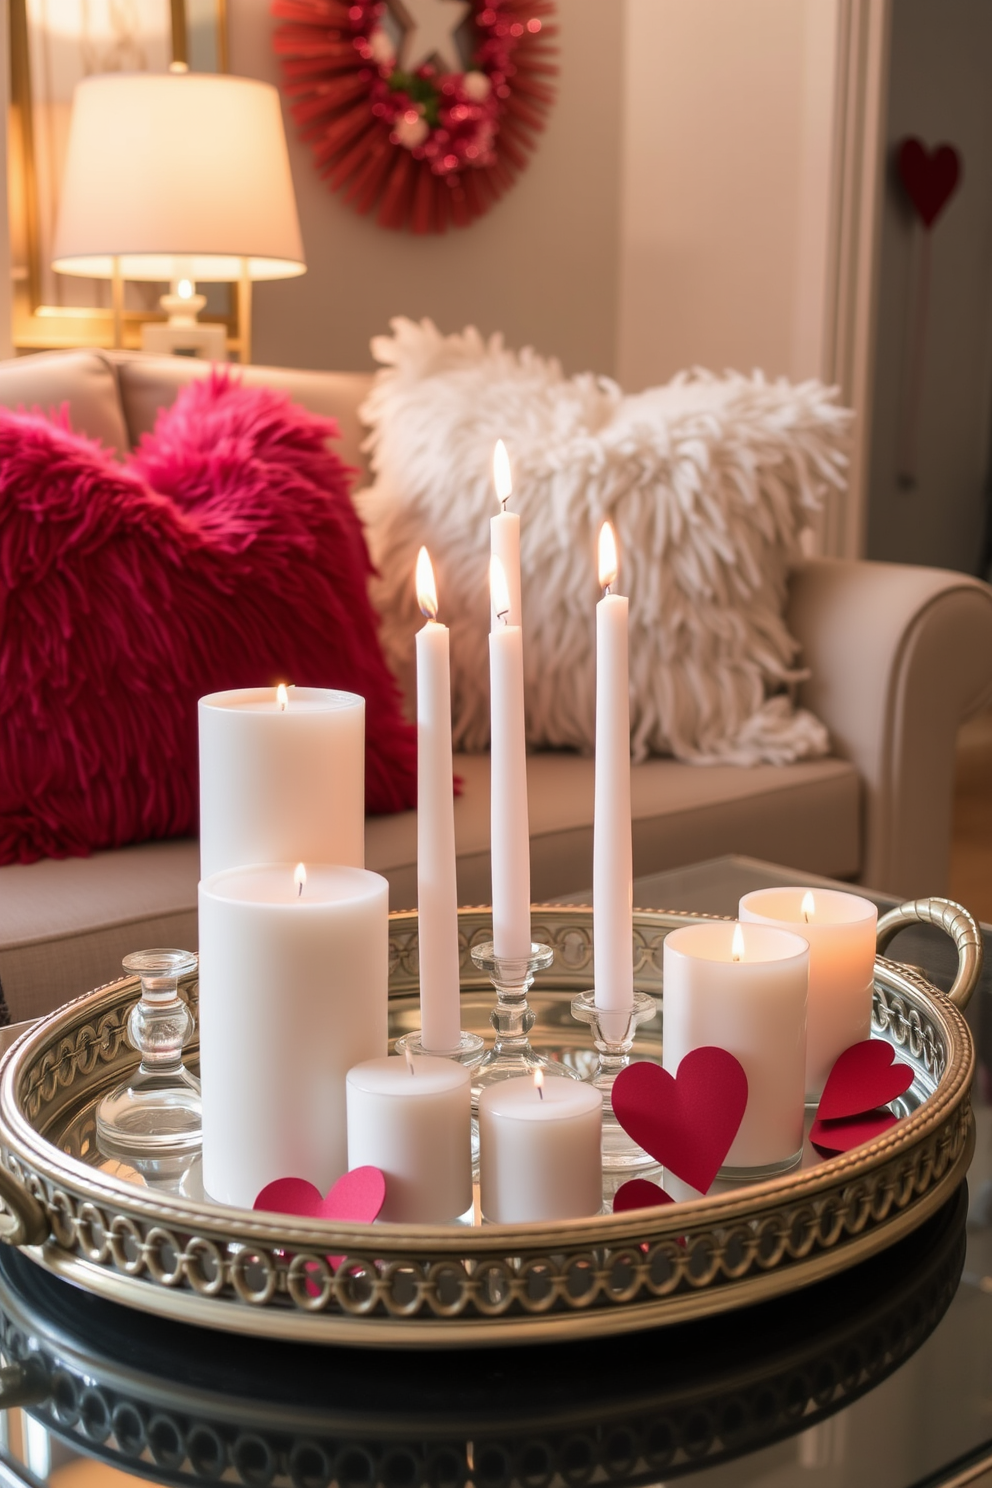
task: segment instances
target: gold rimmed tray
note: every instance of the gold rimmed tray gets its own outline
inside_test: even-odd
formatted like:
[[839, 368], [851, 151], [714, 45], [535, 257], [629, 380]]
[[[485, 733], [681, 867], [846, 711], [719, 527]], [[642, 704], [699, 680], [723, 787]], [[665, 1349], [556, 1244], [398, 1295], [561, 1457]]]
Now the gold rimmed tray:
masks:
[[[138, 989], [135, 978], [122, 979], [68, 1004], [21, 1037], [0, 1065], [0, 1191], [9, 1212], [3, 1235], [53, 1272], [118, 1302], [187, 1322], [249, 1334], [366, 1346], [461, 1347], [613, 1334], [730, 1310], [813, 1283], [887, 1247], [920, 1224], [949, 1198], [967, 1170], [975, 1141], [969, 1095], [975, 1056], [962, 1012], [980, 970], [981, 936], [969, 915], [946, 901], [920, 901], [892, 913], [880, 927], [880, 941], [914, 918], [942, 925], [958, 944], [961, 971], [949, 997], [937, 991], [917, 971], [877, 958], [872, 1035], [890, 1042], [914, 1069], [914, 1084], [898, 1104], [903, 1120], [875, 1142], [830, 1161], [816, 1160], [783, 1177], [682, 1204], [555, 1224], [459, 1226], [336, 1225], [225, 1208], [185, 1193], [182, 1181], [147, 1184], [126, 1169], [101, 1163], [95, 1148], [95, 1104], [137, 1061], [123, 1030]], [[535, 1044], [583, 1069], [588, 1059], [588, 1032], [570, 1014], [570, 997], [591, 982], [592, 916], [588, 908], [536, 906], [533, 937], [555, 948], [555, 964], [534, 986]], [[404, 1033], [417, 1023], [417, 922], [415, 912], [391, 915], [390, 1032]], [[470, 948], [492, 934], [487, 909], [460, 910], [464, 1028], [486, 1031], [493, 990], [471, 962]], [[695, 917], [679, 913], [635, 912], [636, 984], [661, 997], [664, 936]], [[634, 1054], [661, 1058], [661, 1017], [641, 1028]], [[195, 1007], [196, 982], [183, 989]]]

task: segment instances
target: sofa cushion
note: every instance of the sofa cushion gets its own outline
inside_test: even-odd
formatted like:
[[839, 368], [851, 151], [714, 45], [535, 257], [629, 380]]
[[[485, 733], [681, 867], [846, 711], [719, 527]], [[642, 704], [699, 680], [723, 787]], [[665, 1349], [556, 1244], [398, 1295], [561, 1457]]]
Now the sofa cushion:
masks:
[[[336, 420], [341, 435], [334, 447], [344, 462], [365, 472], [368, 466], [360, 448], [364, 434], [357, 411], [372, 382], [370, 374], [312, 372], [250, 365], [231, 369], [247, 387], [266, 386], [284, 393], [312, 413]], [[210, 364], [180, 357], [118, 352], [113, 355], [120, 382], [121, 403], [132, 447], [154, 428], [159, 409], [171, 406], [183, 386], [210, 375]]]
[[[100, 853], [87, 860], [50, 861], [0, 868], [0, 978], [14, 1022], [33, 1017], [120, 974], [120, 959], [129, 951], [161, 944], [196, 948], [197, 842], [177, 840]], [[731, 852], [788, 863], [811, 874], [853, 879], [859, 868], [860, 788], [855, 768], [837, 759], [747, 770], [724, 767], [701, 769], [668, 760], [653, 760], [632, 770], [634, 865], [637, 876]], [[538, 902], [588, 887], [592, 878], [593, 765], [576, 755], [537, 754], [528, 761], [533, 896]], [[487, 756], [460, 756], [454, 763], [466, 786], [455, 807], [460, 903], [484, 903], [489, 901], [489, 781]], [[409, 812], [366, 822], [366, 865], [389, 878], [391, 907], [406, 908], [416, 904], [416, 813]]]
[[121, 407], [114, 364], [105, 354], [96, 351], [80, 350], [51, 352], [0, 362], [0, 405], [14, 410], [38, 408], [43, 414], [51, 415], [67, 405], [70, 425], [73, 430], [99, 442], [121, 456], [128, 450], [129, 438]]

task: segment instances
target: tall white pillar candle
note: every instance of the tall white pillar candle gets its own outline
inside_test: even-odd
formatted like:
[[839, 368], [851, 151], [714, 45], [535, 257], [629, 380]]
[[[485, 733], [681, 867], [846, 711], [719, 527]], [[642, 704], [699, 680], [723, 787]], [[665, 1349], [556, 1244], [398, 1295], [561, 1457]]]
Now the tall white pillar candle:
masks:
[[809, 948], [801, 936], [762, 926], [715, 922], [684, 927], [671, 932], [664, 941], [663, 1068], [675, 1077], [683, 1056], [698, 1047], [715, 1046], [731, 1052], [743, 1066], [748, 1082], [748, 1102], [742, 1123], [725, 1161], [728, 1168], [773, 1171], [791, 1166], [802, 1150], [804, 1133], [806, 1010]]
[[208, 1195], [220, 1202], [250, 1208], [262, 1187], [280, 1177], [300, 1177], [325, 1192], [347, 1168], [345, 1080], [349, 1069], [362, 1060], [384, 1055], [387, 1047], [388, 944], [388, 884], [384, 878], [359, 868], [309, 864], [305, 870], [290, 863], [255, 865], [212, 875], [199, 888], [200, 1000], [200, 1060], [203, 1119], [203, 1182]]
[[540, 1087], [532, 1077], [518, 1077], [483, 1088], [479, 1103], [481, 1209], [485, 1218], [502, 1224], [584, 1217], [599, 1213], [602, 1206], [601, 1132], [602, 1126], [602, 1093], [585, 1083], [552, 1078]]
[[458, 1049], [460, 1037], [460, 965], [458, 935], [450, 687], [449, 629], [437, 622], [437, 596], [428, 551], [422, 547], [417, 561], [416, 584], [420, 607], [428, 621], [416, 636], [418, 767], [418, 929], [420, 984], [421, 1041], [424, 1048], [442, 1053]]
[[597, 606], [596, 721], [593, 922], [595, 1001], [598, 1008], [627, 1012], [633, 1005], [632, 858], [628, 654], [628, 599], [609, 592], [618, 572], [615, 540], [609, 522], [601, 528], [599, 544], [599, 579], [605, 593]]
[[271, 687], [211, 693], [199, 701], [200, 850], [201, 878], [242, 864], [281, 861], [327, 862], [364, 867], [364, 699], [354, 694], [326, 689]]
[[829, 889], [796, 887], [761, 890], [747, 894], [740, 900], [740, 919], [770, 925], [795, 932], [807, 940], [810, 948], [809, 990], [807, 1013], [806, 1091], [809, 1102], [818, 1101], [835, 1060], [847, 1047], [870, 1037], [877, 916], [876, 905], [862, 896]]
[[[520, 515], [507, 511], [506, 504], [512, 492], [512, 481], [508, 456], [504, 442], [498, 439], [494, 452], [493, 467], [494, 484], [501, 511], [491, 519], [491, 556], [497, 557], [501, 562], [506, 580], [508, 601], [506, 623], [513, 626], [522, 626], [520, 550]], [[499, 625], [495, 607], [491, 601], [491, 631]]]
[[471, 1141], [471, 1083], [467, 1068], [450, 1060], [427, 1056], [404, 1058], [394, 1056], [366, 1061], [352, 1068], [347, 1075], [348, 1168], [370, 1165], [381, 1169], [386, 1181], [386, 1197], [379, 1218], [393, 1222], [444, 1223], [466, 1212], [472, 1204]]
[[531, 944], [529, 828], [527, 785], [522, 640], [521, 627], [505, 623], [509, 603], [503, 570], [498, 558], [491, 559], [491, 591], [501, 624], [490, 635], [491, 729], [491, 849], [494, 945], [496, 957], [522, 959], [529, 957]]

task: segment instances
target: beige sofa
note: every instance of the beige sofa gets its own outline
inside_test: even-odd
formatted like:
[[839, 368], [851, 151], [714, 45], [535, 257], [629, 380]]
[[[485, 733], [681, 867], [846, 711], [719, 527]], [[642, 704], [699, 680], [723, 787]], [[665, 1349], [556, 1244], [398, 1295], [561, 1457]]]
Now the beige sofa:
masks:
[[[790, 620], [812, 674], [802, 699], [828, 724], [834, 744], [833, 758], [781, 768], [694, 767], [658, 758], [633, 769], [634, 871], [640, 875], [729, 852], [773, 859], [813, 873], [859, 881], [902, 895], [941, 892], [947, 883], [954, 745], [957, 724], [992, 698], [992, 589], [960, 574], [874, 563], [813, 560], [796, 572], [791, 583]], [[126, 951], [159, 943], [195, 947], [198, 856], [194, 841], [168, 841], [78, 859], [0, 868], [0, 979], [13, 1020], [28, 1018], [114, 975]], [[0, 364], [0, 405], [51, 408], [68, 403], [73, 425], [121, 452], [133, 445], [184, 383], [209, 369], [184, 359], [79, 351], [48, 353]], [[593, 775], [591, 760], [547, 752], [531, 757], [529, 781], [534, 899], [540, 900], [579, 890], [591, 882]], [[339, 420], [344, 458], [361, 466], [359, 408], [369, 377], [250, 367], [245, 378], [283, 388], [301, 403]], [[456, 805], [460, 897], [466, 903], [488, 900], [488, 760], [463, 756], [455, 764], [466, 785]], [[416, 898], [416, 818], [413, 812], [367, 822], [367, 864], [389, 878], [393, 907], [412, 906]]]

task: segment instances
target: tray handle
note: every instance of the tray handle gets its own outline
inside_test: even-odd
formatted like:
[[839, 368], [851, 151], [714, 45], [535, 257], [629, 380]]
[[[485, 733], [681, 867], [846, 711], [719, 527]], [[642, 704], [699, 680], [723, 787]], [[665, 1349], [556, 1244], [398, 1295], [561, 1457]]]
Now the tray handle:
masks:
[[905, 902], [887, 913], [877, 923], [877, 951], [882, 953], [899, 930], [910, 925], [920, 923], [932, 925], [944, 931], [954, 942], [958, 955], [958, 970], [948, 994], [949, 999], [961, 1010], [966, 1007], [978, 983], [983, 963], [983, 942], [980, 927], [970, 913], [960, 903], [941, 897], [931, 897]]
[[48, 1238], [49, 1232], [48, 1218], [43, 1207], [18, 1178], [0, 1163], [0, 1199], [9, 1213], [0, 1213], [0, 1241], [18, 1246], [40, 1244]]

